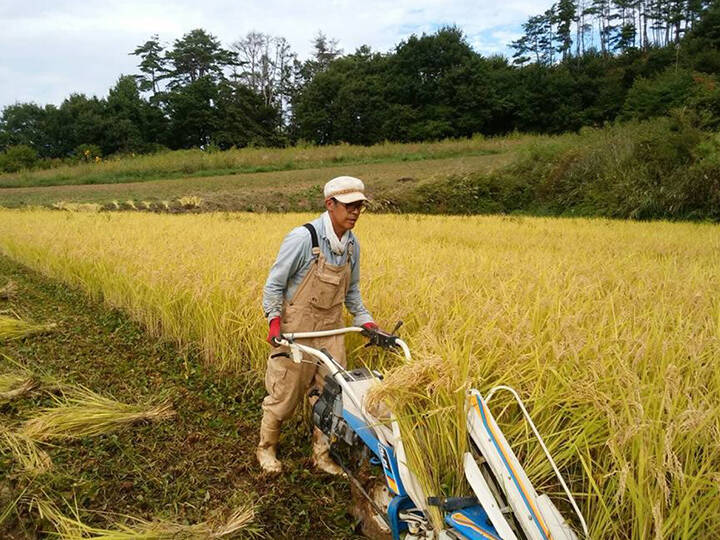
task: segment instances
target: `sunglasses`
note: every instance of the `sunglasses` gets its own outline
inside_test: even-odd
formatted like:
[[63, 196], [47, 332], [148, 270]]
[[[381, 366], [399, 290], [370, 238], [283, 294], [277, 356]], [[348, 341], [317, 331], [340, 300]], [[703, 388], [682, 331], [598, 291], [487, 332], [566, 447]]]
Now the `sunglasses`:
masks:
[[358, 201], [351, 203], [344, 203], [334, 198], [333, 197], [333, 201], [338, 204], [340, 204], [345, 207], [346, 211], [350, 213], [358, 211], [361, 213], [367, 208], [364, 201]]

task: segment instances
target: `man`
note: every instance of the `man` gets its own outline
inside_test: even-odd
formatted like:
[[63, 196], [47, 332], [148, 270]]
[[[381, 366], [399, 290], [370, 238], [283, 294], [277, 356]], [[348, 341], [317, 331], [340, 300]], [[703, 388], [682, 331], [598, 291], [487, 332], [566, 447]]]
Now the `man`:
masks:
[[[268, 342], [273, 346], [268, 361], [265, 383], [268, 394], [262, 404], [263, 412], [257, 458], [262, 468], [268, 472], [276, 473], [281, 471], [281, 462], [277, 459], [276, 448], [282, 422], [290, 416], [310, 389], [322, 390], [326, 370], [311, 360], [297, 364], [292, 361], [288, 348], [277, 345], [276, 339], [283, 333], [326, 330], [344, 327], [342, 304], [354, 315], [354, 324], [369, 331], [379, 329], [362, 301], [359, 289], [359, 245], [351, 230], [355, 225], [366, 202], [363, 182], [355, 177], [341, 176], [331, 180], [325, 185], [324, 193], [326, 212], [312, 222], [294, 229], [285, 237], [276, 260], [271, 269], [263, 291], [263, 310], [269, 322]], [[329, 443], [326, 436], [316, 427], [313, 436], [313, 463], [319, 469], [331, 474], [341, 474], [341, 468], [329, 457]], [[335, 360], [342, 365], [346, 365], [344, 336], [331, 336], [300, 341], [310, 346], [327, 349]]]

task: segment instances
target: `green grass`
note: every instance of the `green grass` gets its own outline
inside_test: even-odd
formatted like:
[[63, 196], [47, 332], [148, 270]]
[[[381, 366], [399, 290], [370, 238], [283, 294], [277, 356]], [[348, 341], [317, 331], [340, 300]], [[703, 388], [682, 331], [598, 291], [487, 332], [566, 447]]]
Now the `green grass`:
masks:
[[610, 125], [597, 129], [585, 128], [579, 133], [570, 133], [552, 137], [540, 137], [518, 149], [509, 164], [494, 170], [455, 174], [419, 185], [412, 191], [397, 199], [397, 209], [405, 213], [460, 214], [524, 214], [528, 215], [604, 217], [645, 220], [655, 219], [720, 221], [720, 134], [701, 130], [688, 118], [679, 114], [672, 117]]
[[[119, 432], [42, 446], [52, 461], [52, 467], [29, 480], [11, 454], [0, 455], [0, 517], [0, 538], [36, 538], [54, 527], [21, 504], [13, 505], [22, 494], [28, 498], [42, 488], [60, 509], [67, 500], [80, 509], [80, 518], [91, 527], [111, 527], [119, 515], [187, 524], [202, 523], [217, 512], [228, 512], [248, 501], [257, 503], [256, 521], [267, 537], [314, 538], [319, 534], [334, 538], [355, 538], [352, 519], [347, 512], [350, 497], [347, 483], [314, 472], [310, 466], [309, 438], [301, 418], [287, 424], [279, 450], [286, 459], [288, 472], [277, 479], [263, 476], [253, 458], [264, 388], [252, 375], [220, 376], [201, 367], [195, 357], [182, 354], [173, 346], [151, 338], [120, 312], [109, 310], [79, 293], [0, 257], [0, 284], [12, 279], [20, 293], [11, 301], [0, 300], [0, 309], [11, 308], [26, 319], [58, 321], [57, 332], [3, 345], [3, 353], [30, 369], [74, 385], [82, 385], [129, 403], [144, 403], [166, 395], [172, 402], [178, 416], [156, 424], [139, 424]], [[41, 408], [54, 402], [43, 392], [30, 392], [0, 407], [0, 425], [16, 428]], [[18, 366], [0, 356], [0, 372], [15, 370]], [[111, 518], [101, 512], [113, 512]]]

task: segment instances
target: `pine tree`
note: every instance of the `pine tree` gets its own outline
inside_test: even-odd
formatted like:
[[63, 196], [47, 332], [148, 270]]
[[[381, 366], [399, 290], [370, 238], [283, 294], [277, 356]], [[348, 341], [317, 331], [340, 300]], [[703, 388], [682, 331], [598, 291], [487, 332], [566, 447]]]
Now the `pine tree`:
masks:
[[174, 42], [173, 48], [165, 54], [165, 58], [168, 66], [164, 77], [169, 79], [169, 86], [172, 88], [196, 82], [201, 79], [206, 77], [215, 82], [226, 80], [225, 70], [239, 65], [237, 53], [224, 49], [217, 38], [202, 29], [195, 29]]
[[562, 54], [562, 59], [565, 60], [570, 56], [572, 48], [572, 23], [576, 20], [577, 6], [574, 0], [559, 0], [556, 8], [554, 18], [557, 26], [556, 35], [556, 39], [560, 42], [557, 51]]
[[141, 91], [152, 91], [153, 96], [157, 94], [159, 81], [166, 72], [165, 63], [165, 59], [162, 54], [164, 50], [159, 41], [159, 36], [155, 33], [151, 38], [142, 45], [138, 46], [130, 55], [140, 56], [141, 60], [138, 66], [143, 75], [136, 75]]

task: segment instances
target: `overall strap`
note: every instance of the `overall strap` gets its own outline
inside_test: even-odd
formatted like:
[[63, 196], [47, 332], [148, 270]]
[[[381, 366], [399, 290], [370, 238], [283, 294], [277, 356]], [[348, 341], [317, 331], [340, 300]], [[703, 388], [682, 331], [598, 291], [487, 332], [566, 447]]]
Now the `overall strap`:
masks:
[[312, 253], [316, 258], [320, 253], [318, 238], [317, 233], [314, 227], [311, 223], [307, 223], [303, 225], [309, 232], [311, 236], [312, 248]]
[[354, 241], [350, 240], [347, 245], [346, 250], [347, 254], [346, 261], [350, 263], [352, 265], [354, 261]]

